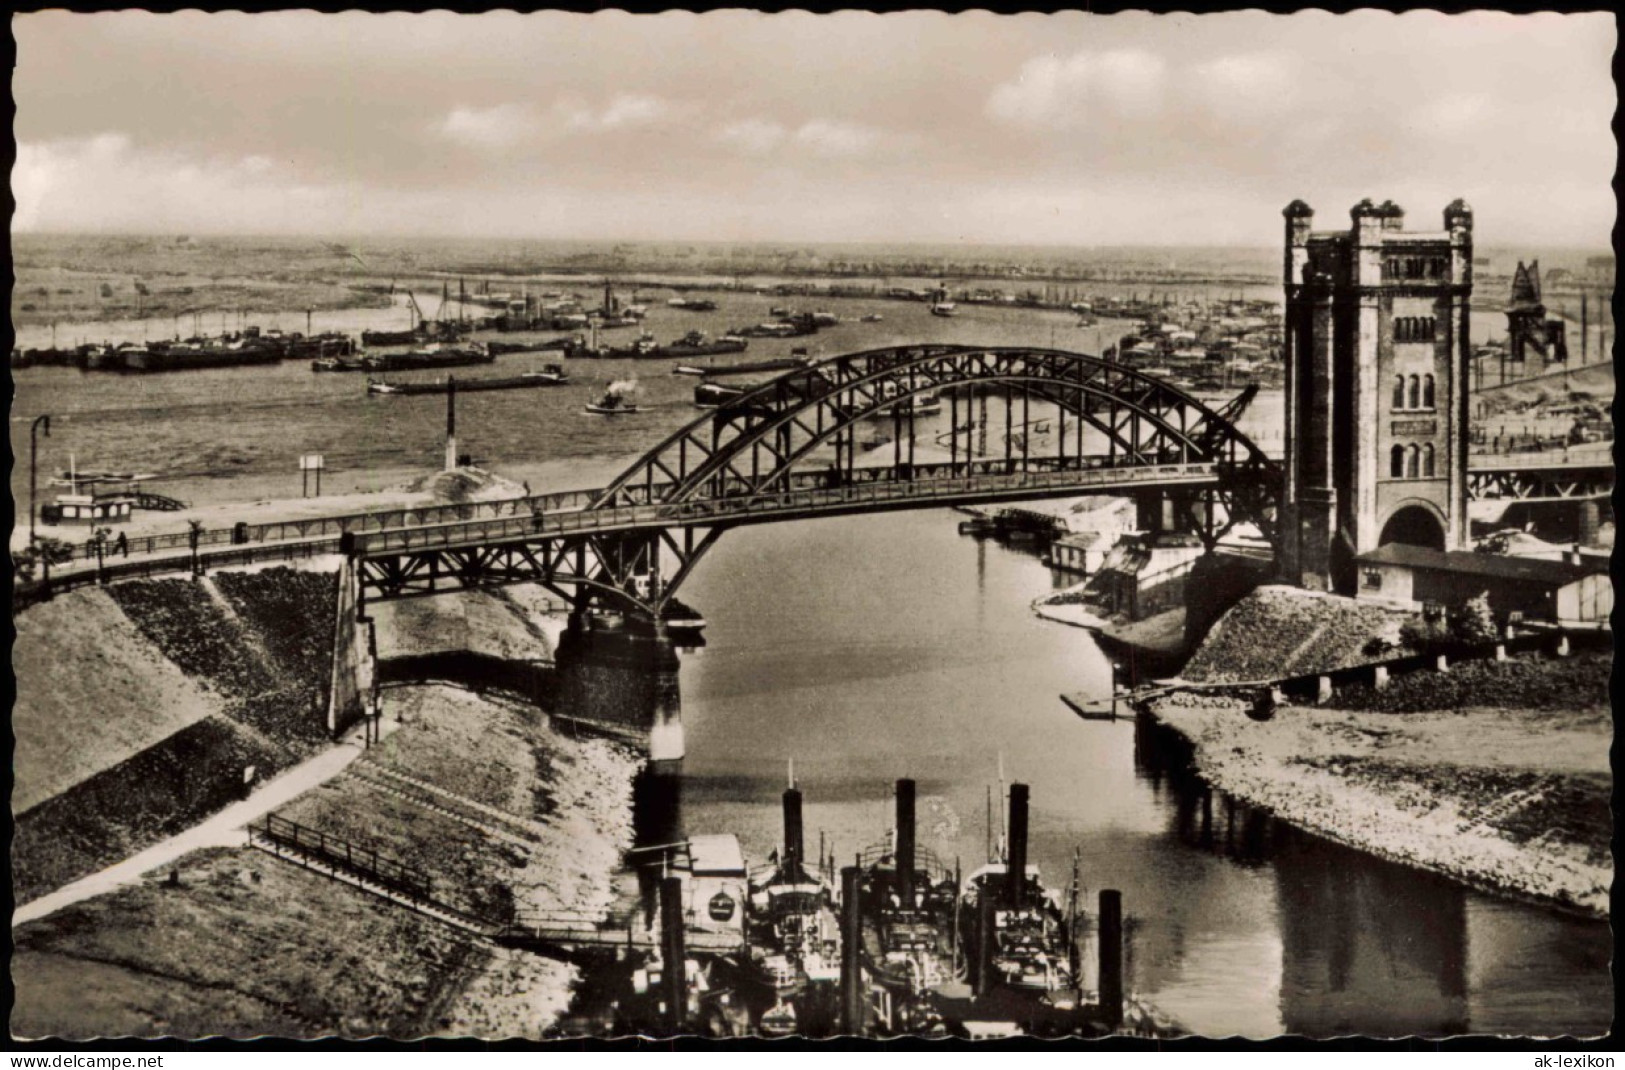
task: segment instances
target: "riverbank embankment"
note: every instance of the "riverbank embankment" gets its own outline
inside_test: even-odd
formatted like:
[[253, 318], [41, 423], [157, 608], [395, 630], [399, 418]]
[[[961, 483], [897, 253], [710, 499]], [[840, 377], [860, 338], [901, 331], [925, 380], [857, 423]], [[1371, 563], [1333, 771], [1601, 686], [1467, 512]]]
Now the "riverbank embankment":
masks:
[[[1563, 659], [1536, 655], [1505, 661], [1462, 662], [1443, 673], [1421, 672], [1394, 679], [1381, 689], [1367, 683], [1341, 690], [1324, 706], [1284, 706], [1268, 722], [1249, 719], [1241, 701], [1187, 693], [1154, 699], [1149, 714], [1191, 742], [1196, 772], [1213, 787], [1307, 830], [1382, 857], [1442, 874], [1481, 890], [1542, 903], [1591, 917], [1606, 917], [1610, 882], [1609, 656], [1586, 654]], [[1338, 668], [1357, 660], [1375, 622], [1353, 618], [1329, 600], [1297, 597], [1274, 589], [1233, 609], [1191, 661], [1202, 680], [1256, 679]]]
[[[11, 1032], [28, 1037], [275, 1035], [540, 1037], [564, 1013], [577, 981], [576, 966], [504, 948], [400, 904], [247, 845], [245, 829], [231, 845], [214, 838], [129, 883], [13, 926], [17, 996]], [[332, 617], [311, 599], [330, 596], [331, 574], [283, 571], [130, 584], [76, 592], [19, 614], [32, 693], [29, 747], [19, 775], [34, 811], [73, 813], [81, 834], [39, 843], [28, 886], [40, 894], [95, 866], [111, 864], [194, 813], [188, 801], [208, 784], [239, 791], [244, 763], [257, 764], [259, 778], [277, 768], [267, 757], [227, 748], [221, 769], [180, 762], [174, 776], [120, 777], [120, 801], [141, 787], [137, 818], [161, 812], [166, 819], [133, 839], [115, 805], [70, 806], [107, 766], [162, 759], [167, 740], [217, 723], [238, 739], [284, 739], [290, 760], [327, 746], [304, 685], [324, 680]], [[550, 911], [602, 914], [617, 895], [612, 881], [632, 836], [632, 782], [642, 758], [620, 744], [554, 731], [546, 711], [518, 696], [431, 680], [382, 692], [382, 739], [275, 812], [279, 819], [424, 874], [436, 900], [493, 919]], [[445, 649], [542, 666], [552, 660], [555, 604], [539, 589], [520, 588], [373, 606], [381, 657]], [[51, 733], [53, 694], [83, 710], [100, 710], [89, 751], [68, 720]], [[422, 490], [446, 495], [439, 476]]]

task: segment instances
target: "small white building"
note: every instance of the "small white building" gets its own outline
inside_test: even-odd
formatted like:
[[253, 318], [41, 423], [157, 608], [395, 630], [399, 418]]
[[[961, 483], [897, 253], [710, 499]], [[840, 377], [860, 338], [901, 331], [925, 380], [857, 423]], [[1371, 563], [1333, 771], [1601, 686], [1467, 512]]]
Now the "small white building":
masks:
[[688, 866], [675, 866], [673, 872], [683, 880], [683, 899], [685, 918], [688, 928], [694, 931], [744, 933], [744, 909], [748, 893], [746, 865], [738, 839], [732, 834], [694, 835], [687, 842]]

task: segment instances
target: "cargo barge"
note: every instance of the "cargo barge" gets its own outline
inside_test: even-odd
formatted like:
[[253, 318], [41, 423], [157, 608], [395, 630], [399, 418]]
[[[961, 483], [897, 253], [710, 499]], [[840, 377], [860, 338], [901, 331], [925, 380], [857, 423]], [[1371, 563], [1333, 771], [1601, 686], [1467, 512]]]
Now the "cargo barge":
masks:
[[494, 356], [522, 353], [566, 350], [571, 347], [572, 339], [567, 336], [560, 338], [536, 342], [510, 342], [492, 341], [484, 343], [488, 352]]
[[459, 380], [448, 379], [434, 382], [417, 382], [395, 383], [368, 379], [366, 392], [370, 395], [419, 395], [448, 394], [453, 388], [453, 381], [457, 393], [550, 387], [568, 385], [569, 378], [560, 365], [550, 364], [541, 369], [511, 377]]
[[812, 366], [816, 361], [803, 355], [776, 359], [727, 365], [718, 367], [700, 367], [689, 365], [679, 365], [673, 368], [673, 374], [697, 376], [706, 378], [792, 370]]
[[428, 369], [485, 364], [494, 362], [495, 357], [480, 343], [475, 343], [470, 346], [459, 348], [441, 348], [436, 344], [421, 350], [415, 350], [402, 353], [369, 355], [362, 358], [362, 366], [365, 370], [383, 372]]
[[657, 343], [651, 334], [645, 333], [630, 345], [622, 347], [603, 347], [575, 344], [566, 349], [566, 356], [585, 359], [691, 359], [706, 356], [743, 352], [748, 346], [747, 339], [734, 335], [725, 335], [712, 340], [704, 332], [692, 331], [673, 342], [663, 345]]
[[310, 336], [273, 332], [263, 333], [255, 326], [241, 332], [212, 337], [195, 336], [190, 338], [144, 343], [126, 343], [118, 346], [89, 344], [70, 349], [12, 350], [11, 367], [74, 366], [86, 371], [148, 373], [276, 363], [286, 359], [334, 359], [354, 353], [355, 343], [349, 336], [330, 331]]

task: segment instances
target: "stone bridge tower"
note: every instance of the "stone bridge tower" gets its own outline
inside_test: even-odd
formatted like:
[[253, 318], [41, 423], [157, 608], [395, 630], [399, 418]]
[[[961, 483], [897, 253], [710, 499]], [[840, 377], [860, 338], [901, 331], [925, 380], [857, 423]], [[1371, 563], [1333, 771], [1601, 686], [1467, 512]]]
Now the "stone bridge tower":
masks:
[[1459, 199], [1445, 209], [1441, 232], [1405, 231], [1403, 210], [1390, 201], [1376, 206], [1368, 198], [1353, 207], [1348, 231], [1312, 233], [1313, 210], [1300, 200], [1285, 208], [1285, 485], [1281, 502], [1282, 578], [1311, 588], [1353, 594], [1358, 556], [1394, 540], [1450, 551], [1468, 546], [1466, 491], [1472, 242], [1472, 210]]

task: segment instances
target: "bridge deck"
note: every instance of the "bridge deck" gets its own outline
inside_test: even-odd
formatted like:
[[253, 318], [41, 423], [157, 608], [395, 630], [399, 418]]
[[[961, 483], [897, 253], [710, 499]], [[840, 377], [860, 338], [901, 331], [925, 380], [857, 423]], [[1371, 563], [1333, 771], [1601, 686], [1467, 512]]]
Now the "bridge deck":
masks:
[[716, 498], [569, 512], [535, 517], [462, 522], [361, 534], [355, 539], [356, 553], [364, 558], [425, 549], [455, 549], [568, 534], [723, 524], [739, 525], [900, 508], [947, 507], [999, 501], [1075, 495], [1168, 486], [1202, 487], [1216, 482], [1215, 465], [1206, 463], [1022, 472], [955, 477], [935, 475], [914, 479], [897, 478], [853, 484], [762, 492], [741, 491]]
[[[793, 472], [787, 491], [753, 492], [737, 480], [717, 496], [660, 505], [672, 488], [667, 482], [629, 488], [647, 504], [605, 509], [591, 509], [601, 490], [578, 490], [494, 501], [386, 510], [269, 523], [200, 533], [196, 559], [200, 569], [239, 567], [338, 552], [342, 533], [355, 533], [358, 553], [376, 555], [434, 548], [458, 548], [579, 533], [761, 522], [889, 509], [960, 506], [1164, 486], [1206, 487], [1217, 480], [1213, 464], [1129, 465], [1101, 455], [1078, 458], [1030, 458], [1027, 471], [1005, 472], [999, 461], [914, 465], [906, 475], [894, 466], [859, 467], [850, 472], [851, 484], [830, 487], [827, 472]], [[1607, 453], [1590, 450], [1583, 454], [1474, 456], [1469, 473], [1474, 499], [1544, 501], [1602, 497], [1612, 491], [1613, 465]], [[52, 567], [52, 588], [190, 571], [194, 558], [185, 534], [130, 539], [128, 554], [98, 562], [87, 544], [76, 544], [72, 561]]]

